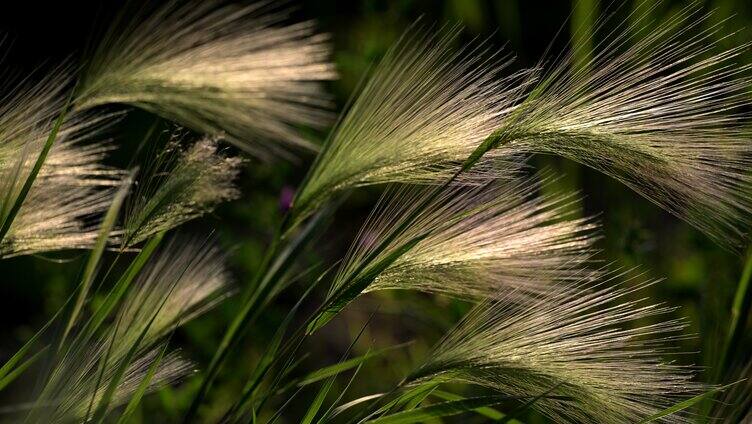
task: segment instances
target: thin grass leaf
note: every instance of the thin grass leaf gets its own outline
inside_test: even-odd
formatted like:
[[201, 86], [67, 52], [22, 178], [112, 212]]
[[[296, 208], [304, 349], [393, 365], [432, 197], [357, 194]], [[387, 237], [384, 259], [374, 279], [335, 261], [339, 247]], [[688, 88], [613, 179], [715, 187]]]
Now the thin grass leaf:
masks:
[[102, 222], [99, 234], [95, 245], [91, 251], [83, 272], [77, 296], [59, 343], [61, 347], [76, 322], [87, 297], [103, 252], [106, 246], [115, 223], [121, 207], [130, 188], [134, 172], [130, 176], [124, 180], [114, 197], [113, 201], [106, 214]]
[[[254, 409], [253, 401], [260, 386], [269, 371], [280, 359], [279, 350], [282, 343], [288, 327], [303, 302], [313, 290], [313, 286], [307, 289], [299, 298], [295, 305], [289, 310], [284, 319], [278, 327], [262, 356], [256, 363], [253, 373], [247, 380], [242, 393], [227, 415], [231, 416], [243, 414], [249, 407]], [[296, 363], [282, 370], [279, 376], [285, 375], [293, 369], [297, 364]], [[267, 396], [271, 395], [271, 390], [267, 390]]]
[[752, 291], [750, 288], [752, 277], [752, 249], [747, 254], [747, 256], [741, 276], [736, 289], [731, 310], [731, 323], [730, 321], [728, 332], [724, 341], [720, 357], [715, 372], [716, 379], [720, 377], [729, 367], [731, 359], [741, 338], [749, 317], [752, 306]]
[[[314, 399], [311, 403], [305, 415], [301, 421], [302, 424], [311, 424], [318, 413], [328, 393], [336, 380], [337, 374], [334, 374], [324, 383]], [[362, 327], [358, 334], [349, 345], [340, 362], [349, 354], [355, 344], [360, 338], [373, 317], [373, 314]], [[331, 411], [330, 407], [325, 416]]]
[[138, 406], [143, 396], [146, 392], [154, 377], [158, 368], [159, 367], [167, 349], [166, 343], [159, 351], [158, 355], [150, 365], [144, 377], [136, 390], [128, 402], [123, 413], [118, 419], [118, 424], [125, 424]]
[[[489, 419], [494, 421], [498, 421], [505, 418], [505, 414], [491, 407], [482, 407], [472, 410], [475, 412]], [[430, 394], [443, 400], [454, 401], [463, 399], [463, 397], [459, 395], [453, 393], [438, 389], [436, 389]], [[508, 421], [508, 423], [513, 424], [522, 424], [521, 422], [513, 418]]]
[[104, 321], [113, 311], [120, 301], [128, 291], [133, 281], [150, 259], [161, 242], [164, 236], [165, 232], [159, 232], [150, 238], [112, 288], [107, 295], [104, 301], [96, 310], [88, 322], [81, 334], [92, 334], [98, 330]]
[[[395, 388], [389, 392], [380, 394], [379, 396], [374, 396], [374, 401], [364, 409], [349, 422], [361, 424], [374, 417], [386, 414], [392, 411], [398, 411], [411, 400], [435, 389], [438, 383], [431, 381], [424, 381], [406, 388], [400, 387]], [[382, 399], [386, 399], [392, 394], [398, 394], [395, 398], [379, 407], [379, 403]]]
[[285, 225], [284, 221], [274, 238], [272, 243], [253, 282], [241, 296], [241, 308], [236, 313], [221, 340], [205, 372], [204, 378], [198, 391], [194, 397], [184, 419], [187, 424], [193, 418], [222, 366], [230, 350], [238, 341], [247, 327], [251, 325], [262, 310], [261, 306], [270, 301], [278, 292], [275, 282], [280, 281], [280, 277], [290, 266], [297, 257], [317, 235], [327, 221], [326, 217], [334, 211], [326, 208], [320, 211], [297, 233], [284, 235], [286, 245], [281, 247]]
[[182, 325], [214, 307], [231, 293], [230, 276], [225, 266], [225, 254], [215, 246], [210, 238], [187, 238], [178, 236], [171, 239], [141, 272], [138, 278], [133, 284], [134, 289], [129, 292], [118, 313], [127, 325], [118, 336], [121, 345], [128, 346], [134, 340], [142, 327], [155, 316], [144, 341], [148, 344], [172, 332], [178, 325]]
[[426, 235], [418, 235], [395, 249], [389, 252], [371, 266], [366, 268], [361, 274], [357, 274], [347, 282], [344, 283], [331, 292], [325, 302], [326, 308], [307, 326], [307, 333], [311, 334], [321, 328], [340, 312], [345, 306], [363, 292], [382, 272], [426, 237]]
[[495, 405], [510, 399], [509, 397], [497, 395], [498, 396], [487, 396], [467, 398], [461, 400], [449, 401], [436, 404], [407, 411], [403, 411], [366, 421], [369, 424], [404, 424], [421, 422], [432, 419], [456, 415], [474, 411], [479, 408]]
[[[0, 379], [4, 379], [8, 377], [9, 374], [13, 373], [18, 363], [26, 356], [29, 351], [39, 339], [41, 336], [60, 315], [64, 311], [65, 307], [62, 307], [56, 312], [54, 316], [47, 321], [44, 326], [37, 331], [13, 356], [0, 367]], [[37, 355], [35, 354], [31, 356]]]
[[363, 355], [340, 362], [336, 364], [318, 369], [310, 373], [301, 379], [297, 384], [299, 386], [303, 386], [308, 385], [338, 374], [356, 367], [369, 360], [383, 355], [394, 350], [399, 349], [409, 344], [408, 342], [396, 345], [369, 352]]
[[336, 380], [334, 376], [328, 379], [317, 393], [315, 397], [311, 402], [310, 405], [301, 421], [301, 424], [311, 424], [315, 418], [319, 411], [327, 395], [331, 389], [333, 385]]
[[409, 401], [406, 402], [402, 408], [403, 410], [407, 411], [415, 409], [421, 405], [436, 389], [439, 385], [432, 386], [427, 386], [425, 391], [412, 397]]
[[317, 421], [317, 424], [321, 424], [327, 422], [330, 418], [335, 410], [335, 406], [338, 405], [353, 383], [356, 379], [358, 375], [364, 364], [362, 361], [357, 367], [351, 376], [349, 380], [345, 386], [340, 392], [339, 396], [337, 398]]
[[717, 393], [726, 389], [731, 385], [714, 388], [696, 396], [678, 403], [658, 412], [639, 423], [645, 423], [654, 422], [664, 417], [666, 417], [691, 407], [704, 400], [712, 397]]
[[6, 372], [1, 375], [0, 379], [0, 390], [2, 390], [19, 376], [43, 354], [45, 353], [48, 348], [46, 345], [45, 347], [39, 350], [30, 356], [23, 362], [17, 365], [15, 365]]
[[705, 403], [710, 405], [706, 408], [695, 408], [700, 410], [698, 415], [703, 418], [713, 419], [715, 423], [732, 424], [747, 422], [752, 418], [752, 360], [746, 357], [744, 352], [739, 352], [739, 358], [735, 361], [733, 366], [729, 369], [723, 382], [727, 384], [728, 390], [723, 390], [723, 396], [719, 396], [719, 392], [716, 392], [716, 396], [711, 396], [705, 399]]
[[341, 405], [335, 409], [332, 415], [332, 418], [349, 409], [353, 407], [369, 401], [378, 399], [386, 394], [384, 393], [377, 393], [369, 395], [363, 396]]

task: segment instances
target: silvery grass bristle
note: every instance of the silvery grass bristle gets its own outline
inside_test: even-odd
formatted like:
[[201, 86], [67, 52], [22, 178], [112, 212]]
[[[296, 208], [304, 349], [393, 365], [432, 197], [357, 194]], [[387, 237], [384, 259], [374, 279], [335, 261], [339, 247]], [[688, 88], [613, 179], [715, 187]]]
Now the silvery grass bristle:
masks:
[[[454, 173], [453, 164], [465, 160], [481, 142], [495, 130], [504, 116], [511, 112], [523, 93], [525, 72], [505, 78], [499, 75], [512, 60], [508, 57], [489, 53], [491, 47], [483, 43], [458, 50], [452, 47], [459, 37], [460, 27], [445, 29], [434, 34], [415, 26], [391, 49], [376, 67], [332, 133], [295, 200], [295, 207], [302, 216], [327, 200], [334, 192], [350, 187], [389, 182], [422, 183], [440, 182]], [[517, 165], [506, 162], [513, 159], [503, 155], [496, 158], [497, 175], [507, 168], [516, 169]]]
[[[74, 368], [74, 363], [67, 364], [72, 368], [64, 369], [60, 368], [56, 370], [55, 380], [60, 380], [55, 390], [48, 390], [47, 397], [36, 400], [26, 422], [39, 423], [76, 422], [90, 418], [113, 378], [122, 358], [110, 358], [108, 366], [104, 368], [100, 378], [96, 364], [106, 356], [106, 345], [101, 345], [86, 352], [85, 357], [79, 358], [79, 368]], [[113, 396], [109, 409], [125, 404], [132, 397], [147, 374], [152, 363], [158, 357], [160, 346], [137, 357], [129, 364]], [[175, 352], [169, 352], [162, 359], [147, 388], [148, 393], [170, 384], [175, 384], [194, 371], [194, 365]]]
[[[117, 388], [111, 404], [106, 408], [111, 409], [127, 401], [144, 377], [163, 345], [164, 337], [181, 325], [214, 307], [229, 294], [229, 276], [224, 266], [224, 255], [208, 241], [190, 240], [175, 238], [169, 242], [138, 276], [129, 291], [113, 321], [96, 340], [90, 341], [86, 338], [76, 339], [76, 343], [68, 348], [53, 369], [46, 385], [36, 400], [32, 416], [42, 423], [83, 417], [93, 413], [106, 388], [115, 376], [115, 370], [127, 360], [127, 370], [122, 380], [117, 382]], [[148, 390], [179, 381], [193, 370], [193, 366], [173, 352], [163, 358]], [[128, 353], [135, 345], [138, 355], [129, 359]]]
[[[91, 247], [97, 234], [97, 217], [107, 209], [112, 199], [113, 189], [123, 175], [121, 171], [101, 164], [102, 160], [111, 147], [104, 142], [90, 142], [110, 121], [111, 116], [80, 114], [65, 121], [50, 152], [22, 206], [0, 244], [0, 256], [11, 256], [64, 249]], [[54, 121], [62, 111], [64, 100], [63, 94], [70, 82], [64, 69], [58, 69], [48, 77], [35, 84], [22, 84], [13, 88], [5, 97], [0, 109], [0, 203], [3, 219], [7, 218], [49, 135]]]
[[287, 14], [276, 10], [269, 1], [247, 6], [233, 6], [212, 0], [179, 5], [171, 1], [128, 25], [115, 25], [96, 50], [83, 77], [77, 107], [83, 109], [109, 103], [123, 103], [146, 109], [198, 131], [213, 135], [223, 135], [240, 147], [260, 156], [284, 155], [295, 149], [313, 149], [317, 148], [299, 134], [296, 127], [302, 125], [319, 127], [330, 122], [329, 101], [321, 89], [319, 82], [336, 78], [334, 68], [327, 60], [329, 52], [327, 36], [315, 33], [312, 22], [281, 25]]
[[237, 198], [240, 194], [234, 184], [243, 162], [240, 158], [227, 156], [218, 150], [217, 140], [204, 137], [185, 149], [180, 147], [181, 136], [175, 135], [166, 147], [150, 165], [141, 178], [133, 197], [126, 210], [125, 221], [123, 225], [123, 242], [126, 247], [132, 246], [159, 232], [168, 230], [210, 212], [220, 203]]
[[[739, 361], [732, 367], [728, 376], [723, 383], [731, 385], [714, 404], [709, 416], [715, 419], [711, 422], [727, 424], [746, 423], [752, 422], [752, 359], [746, 358], [746, 363]], [[745, 353], [740, 351], [741, 356]]]
[[[708, 18], [691, 5], [641, 39], [634, 34], [649, 23], [642, 17], [617, 23], [606, 20], [599, 25], [611, 36], [597, 47], [591, 63], [575, 63], [573, 54], [563, 54], [561, 60], [504, 78], [497, 77], [501, 67], [495, 60], [485, 60], [482, 48], [451, 49], [454, 33], [444, 36], [408, 35], [386, 55], [331, 135], [293, 204], [301, 217], [340, 190], [359, 185], [388, 182], [441, 182], [459, 168], [446, 165], [463, 161], [484, 140], [493, 136], [496, 142], [486, 156], [511, 160], [535, 153], [561, 155], [616, 178], [646, 198], [694, 226], [724, 246], [735, 247], [743, 238], [752, 212], [749, 171], [752, 161], [749, 106], [750, 66], [735, 63], [748, 44], [724, 50], [720, 46], [721, 27], [705, 28]], [[495, 168], [482, 164], [458, 179], [473, 181], [473, 174], [492, 175]], [[510, 166], [503, 166], [495, 175], [506, 175]]]
[[[597, 239], [596, 224], [589, 218], [574, 219], [565, 209], [572, 196], [536, 196], [537, 185], [535, 177], [502, 184], [492, 181], [476, 186], [457, 185], [449, 187], [422, 209], [417, 217], [375, 257], [365, 269], [387, 257], [411, 240], [420, 237], [424, 238], [382, 271], [364, 291], [391, 289], [412, 289], [472, 299], [497, 296], [501, 292], [513, 291], [521, 297], [544, 293], [559, 283], [577, 281], [587, 277], [595, 278], [598, 273], [588, 267], [594, 254], [593, 243]], [[353, 274], [370, 256], [376, 248], [410, 216], [417, 205], [423, 205], [423, 197], [431, 195], [431, 189], [401, 187], [385, 194], [360, 231], [334, 280], [333, 291], [354, 278]]]
[[502, 131], [507, 134], [505, 149], [560, 155], [582, 163], [617, 179], [653, 202], [696, 227], [722, 245], [732, 248], [739, 245], [748, 226], [752, 207], [749, 170], [752, 164], [752, 150], [749, 107], [750, 65], [737, 62], [749, 47], [749, 43], [728, 49], [720, 48], [724, 38], [721, 26], [708, 24], [708, 17], [695, 6], [688, 6], [644, 37], [635, 36], [646, 23], [641, 16], [613, 25], [607, 21], [600, 25], [613, 36], [598, 46], [591, 63], [573, 67], [571, 55], [548, 72], [540, 74], [535, 94], [522, 103], [514, 119], [502, 123]]
[[[703, 385], [694, 382], [692, 368], [662, 361], [662, 356], [671, 350], [685, 324], [682, 319], [661, 321], [673, 308], [646, 303], [644, 299], [633, 300], [646, 284], [623, 283], [605, 280], [597, 285], [575, 283], [558, 292], [549, 292], [530, 302], [518, 303], [511, 292], [502, 293], [499, 298], [479, 304], [429, 352], [424, 363], [405, 380], [404, 384], [430, 380], [464, 382], [488, 387], [506, 395], [532, 398], [544, 394], [532, 407], [557, 422], [588, 422], [611, 423], [638, 422], [703, 391]], [[685, 416], [677, 414], [665, 417], [664, 422], [689, 422]]]
[[161, 252], [140, 275], [135, 283], [135, 289], [130, 293], [121, 310], [119, 320], [132, 323], [124, 328], [119, 340], [127, 347], [129, 340], [136, 337], [156, 312], [156, 317], [148, 328], [146, 340], [156, 340], [174, 328], [210, 309], [230, 294], [230, 277], [225, 267], [225, 255], [210, 241], [177, 237], [169, 242]]

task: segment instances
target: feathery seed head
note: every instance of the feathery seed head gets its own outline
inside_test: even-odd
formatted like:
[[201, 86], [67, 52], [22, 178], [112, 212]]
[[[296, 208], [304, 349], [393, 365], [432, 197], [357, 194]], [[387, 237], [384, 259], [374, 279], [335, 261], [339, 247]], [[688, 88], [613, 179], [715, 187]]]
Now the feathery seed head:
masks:
[[130, 324], [122, 328], [122, 334], [118, 337], [125, 347], [128, 339], [136, 337], [148, 325], [146, 344], [151, 340], [155, 340], [191, 319], [212, 308], [219, 301], [225, 298], [230, 292], [229, 275], [224, 264], [224, 255], [215, 247], [205, 242], [175, 238], [167, 244], [160, 255], [151, 261], [150, 265], [141, 273], [135, 283], [135, 289], [130, 293], [121, 310], [119, 320]]
[[[387, 53], [330, 136], [295, 200], [298, 215], [305, 215], [329, 198], [335, 191], [355, 186], [387, 182], [426, 183], [440, 182], [454, 172], [453, 165], [466, 159], [479, 143], [492, 133], [518, 100], [524, 88], [520, 75], [499, 79], [497, 74], [511, 61], [487, 53], [489, 47], [481, 44], [475, 48], [456, 49], [452, 47], [460, 31], [454, 28], [435, 35], [424, 33], [404, 38]], [[499, 159], [497, 175], [511, 165]]]
[[[97, 235], [97, 217], [108, 208], [115, 187], [123, 175], [121, 171], [102, 165], [101, 161], [111, 147], [101, 143], [88, 141], [109, 122], [109, 116], [95, 116], [80, 114], [66, 119], [57, 135], [56, 141], [7, 233], [0, 243], [0, 256], [10, 256], [73, 248], [86, 248], [92, 245]], [[64, 71], [60, 71], [32, 86], [14, 88], [7, 96], [0, 110], [0, 215], [3, 220], [7, 219], [52, 129], [53, 122], [62, 111], [62, 95], [68, 84]]]
[[126, 246], [131, 246], [144, 240], [155, 233], [177, 227], [185, 222], [211, 212], [219, 203], [237, 198], [240, 194], [233, 183], [239, 172], [243, 161], [239, 158], [225, 156], [217, 151], [218, 147], [216, 141], [206, 138], [200, 140], [184, 150], [179, 149], [178, 138], [174, 138], [159, 156], [147, 173], [126, 212], [123, 241]]
[[[403, 189], [381, 200], [364, 226], [335, 279], [334, 290], [352, 280], [356, 271], [367, 261], [376, 263], [391, 255], [411, 240], [420, 238], [419, 242], [384, 269], [365, 290], [398, 289], [415, 289], [466, 298], [496, 297], [501, 293], [513, 291], [521, 296], [543, 293], [549, 290], [554, 282], [578, 281], [598, 273], [586, 267], [594, 252], [591, 247], [596, 238], [594, 232], [596, 225], [589, 219], [571, 219], [565, 211], [567, 199], [554, 197], [538, 198], [534, 196], [536, 185], [529, 180], [506, 184], [490, 183], [479, 186], [454, 186], [447, 189], [424, 207], [409, 225], [404, 225], [416, 206], [422, 204], [422, 197], [430, 194], [430, 190]], [[371, 259], [372, 254], [393, 231], [402, 226], [406, 228]]]
[[[685, 326], [682, 320], [671, 320], [645, 325], [643, 320], [662, 316], [673, 309], [657, 305], [647, 305], [641, 300], [629, 299], [645, 284], [634, 287], [616, 286], [609, 280], [588, 290], [588, 285], [576, 283], [556, 292], [550, 291], [531, 302], [519, 303], [510, 291], [497, 299], [480, 304], [433, 348], [425, 363], [406, 379], [407, 384], [430, 379], [463, 381], [488, 387], [508, 395], [532, 398], [544, 394], [533, 406], [557, 422], [600, 422], [607, 423], [638, 422], [702, 390], [702, 386], [691, 381], [693, 374], [691, 368], [661, 361], [660, 355], [670, 349], [670, 343], [680, 337], [678, 332]], [[680, 414], [665, 418], [669, 422], [686, 422]]]
[[645, 20], [616, 24], [589, 63], [575, 63], [571, 53], [546, 73], [542, 66], [506, 79], [495, 78], [496, 68], [477, 53], [454, 53], [448, 46], [454, 35], [417, 38], [419, 42], [402, 41], [389, 52], [331, 136], [295, 200], [296, 215], [303, 217], [338, 190], [360, 185], [384, 182], [432, 182], [445, 180], [458, 169], [447, 165], [463, 161], [473, 153], [486, 153], [482, 161], [459, 178], [466, 181], [505, 173], [488, 166], [489, 157], [511, 159], [534, 153], [564, 156], [616, 178], [643, 196], [699, 229], [722, 245], [735, 248], [744, 237], [752, 214], [752, 150], [749, 107], [750, 66], [736, 63], [749, 44], [717, 52], [719, 27], [703, 28], [706, 18], [693, 5], [678, 13], [674, 19], [641, 39], [634, 35]]
[[216, 1], [203, 1], [177, 6], [171, 2], [131, 26], [115, 27], [98, 48], [84, 77], [77, 106], [81, 109], [109, 103], [123, 103], [146, 109], [193, 129], [213, 135], [223, 135], [239, 146], [259, 155], [283, 154], [291, 147], [316, 148], [298, 134], [295, 127], [300, 125], [321, 126], [327, 123], [329, 113], [323, 110], [328, 104], [318, 85], [318, 81], [334, 79], [335, 75], [332, 65], [327, 62], [328, 48], [325, 35], [315, 34], [311, 22], [280, 26], [284, 16], [266, 3], [242, 7], [223, 5]]
[[[216, 248], [190, 240], [173, 239], [147, 266], [139, 275], [126, 296], [115, 319], [96, 340], [82, 339], [67, 349], [56, 364], [42, 392], [38, 398], [32, 415], [40, 422], [56, 422], [85, 417], [87, 413], [91, 414], [103, 397], [105, 389], [116, 376], [116, 369], [126, 365], [125, 375], [117, 383], [115, 395], [107, 408], [111, 409], [128, 400], [146, 375], [161, 349], [160, 340], [171, 331], [214, 306], [228, 294], [228, 276], [225, 270], [222, 256]], [[149, 390], [178, 381], [193, 370], [193, 365], [170, 352], [161, 361], [149, 386]], [[129, 356], [129, 351], [135, 348], [136, 357]]]

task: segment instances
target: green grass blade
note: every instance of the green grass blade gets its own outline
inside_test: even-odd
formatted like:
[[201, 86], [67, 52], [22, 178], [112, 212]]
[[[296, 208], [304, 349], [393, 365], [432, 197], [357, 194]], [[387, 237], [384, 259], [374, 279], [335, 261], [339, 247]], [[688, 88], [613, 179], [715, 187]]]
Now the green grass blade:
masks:
[[124, 356], [120, 361], [108, 384], [102, 397], [99, 402], [91, 419], [91, 422], [99, 423], [103, 422], [106, 417], [108, 410], [116, 392], [118, 386], [122, 380], [128, 367], [129, 367], [139, 350], [142, 348], [141, 343], [146, 336], [157, 315], [158, 312], [155, 312], [147, 325], [142, 330], [137, 338]]
[[298, 386], [305, 386], [322, 380], [359, 366], [369, 360], [383, 355], [391, 351], [392, 351], [403, 347], [411, 343], [404, 343], [376, 350], [354, 358], [329, 366], [321, 368], [308, 374], [297, 383]]
[[[494, 421], [498, 421], [505, 418], [507, 416], [496, 409], [486, 406], [488, 407], [480, 407], [473, 410], [476, 413]], [[446, 401], [454, 401], [463, 399], [462, 396], [449, 392], [437, 389], [432, 392], [432, 395]], [[523, 424], [522, 422], [512, 418], [507, 422], [511, 424]]]
[[[329, 377], [317, 394], [306, 413], [301, 423], [304, 424], [311, 424], [318, 413], [329, 391], [336, 380], [336, 374]], [[358, 334], [349, 345], [340, 362], [344, 361], [344, 359], [350, 352], [362, 335], [373, 317], [373, 313], [362, 327]]]
[[61, 338], [60, 347], [64, 344], [65, 339], [75, 323], [87, 297], [98, 265], [123, 203], [130, 187], [133, 176], [133, 171], [121, 184], [102, 222], [98, 236], [85, 267], [77, 297], [64, 331]]
[[309, 325], [306, 332], [310, 335], [322, 327], [341, 311], [346, 305], [363, 292], [374, 279], [393, 263], [424, 239], [429, 234], [423, 234], [415, 237], [393, 251], [381, 260], [372, 266], [365, 269], [362, 274], [357, 274], [353, 281], [348, 283], [339, 290], [336, 293], [331, 299], [327, 301], [328, 305]]
[[133, 413], [134, 413], [142, 398], [149, 386], [167, 350], [167, 344], [164, 344], [160, 350], [158, 355], [148, 368], [147, 373], [139, 384], [139, 386], [129, 401], [123, 413], [119, 418], [117, 422], [119, 424], [125, 424]]
[[408, 401], [403, 408], [403, 410], [411, 410], [415, 409], [421, 405], [432, 393], [437, 387], [436, 385], [435, 387], [431, 387], [426, 390]]
[[342, 390], [337, 398], [317, 421], [317, 424], [321, 424], [327, 422], [332, 415], [336, 405], [338, 405], [353, 383], [358, 375], [364, 364], [364, 362], [360, 362], [350, 378], [348, 382]]
[[679, 412], [692, 406], [704, 400], [712, 398], [717, 393], [724, 390], [732, 385], [732, 384], [711, 389], [706, 392], [689, 399], [685, 400], [663, 410], [655, 414], [640, 422], [641, 423], [647, 423], [656, 421], [663, 417]]
[[87, 327], [87, 332], [95, 332], [114, 309], [127, 290], [134, 279], [142, 269], [163, 239], [165, 232], [160, 232], [151, 237], [118, 280], [101, 305], [92, 316]]
[[246, 382], [242, 394], [228, 413], [231, 416], [236, 416], [244, 413], [247, 408], [253, 408], [253, 404], [249, 405], [252, 400], [257, 389], [269, 370], [278, 358], [277, 354], [281, 345], [284, 336], [290, 323], [303, 302], [313, 290], [313, 287], [309, 287], [290, 310], [287, 314], [285, 318], [280, 324], [263, 355], [258, 361], [253, 372]]
[[0, 379], [0, 390], [2, 390], [9, 384], [13, 381], [20, 375], [32, 364], [46, 351], [47, 347], [45, 347], [32, 355], [21, 364], [12, 368], [9, 372], [4, 373]]
[[752, 292], [750, 289], [750, 280], [752, 280], [752, 248], [748, 253], [742, 274], [738, 283], [733, 302], [731, 312], [731, 320], [728, 333], [724, 345], [716, 373], [719, 378], [728, 367], [729, 363], [732, 359], [730, 353], [734, 351], [741, 337], [749, 316], [752, 303]]
[[[326, 217], [331, 211], [327, 209], [317, 214], [285, 248], [280, 248], [283, 229], [286, 225], [287, 217], [282, 223], [264, 259], [254, 282], [242, 296], [241, 307], [236, 314], [224, 335], [207, 368], [202, 383], [194, 397], [184, 419], [185, 424], [191, 422], [218, 373], [230, 350], [242, 336], [245, 330], [255, 319], [260, 313], [264, 306], [276, 292], [272, 284], [279, 275], [294, 261], [310, 240], [314, 238], [317, 229], [326, 222]], [[278, 257], [272, 262], [273, 257], [280, 253]]]
[[377, 393], [373, 394], [360, 397], [341, 405], [334, 410], [332, 417], [334, 417], [347, 410], [362, 403], [378, 399], [385, 395], [385, 393]]
[[31, 171], [27, 177], [12, 207], [3, 218], [2, 226], [0, 228], [0, 241], [2, 241], [7, 234], [16, 216], [21, 208], [39, 173], [57, 137], [59, 131], [65, 119], [72, 104], [74, 88], [54, 124], [46, 141]]
[[[433, 381], [428, 381], [421, 384], [409, 388], [394, 399], [377, 408], [378, 402], [375, 402], [359, 414], [352, 422], [362, 423], [367, 421], [373, 417], [385, 414], [392, 410], [397, 411], [401, 410], [403, 406], [410, 402], [413, 398], [422, 396], [425, 392], [430, 392], [440, 384]], [[386, 397], [399, 389], [396, 389], [390, 392], [382, 394], [376, 398], [377, 401], [382, 397]]]
[[[55, 314], [43, 327], [39, 330], [0, 368], [0, 379], [4, 379], [9, 374], [13, 372], [15, 366], [19, 363], [34, 344], [62, 312], [65, 307], [61, 307]], [[68, 301], [70, 301], [69, 297]]]
[[483, 396], [479, 397], [469, 398], [439, 403], [411, 410], [399, 412], [374, 419], [366, 422], [372, 424], [403, 424], [421, 422], [428, 420], [474, 411], [479, 408], [497, 404], [510, 399], [508, 396]]
[[327, 395], [331, 389], [335, 381], [335, 377], [333, 376], [328, 379], [321, 388], [318, 392], [316, 396], [309, 407], [304, 417], [301, 421], [301, 424], [311, 424], [318, 413]]

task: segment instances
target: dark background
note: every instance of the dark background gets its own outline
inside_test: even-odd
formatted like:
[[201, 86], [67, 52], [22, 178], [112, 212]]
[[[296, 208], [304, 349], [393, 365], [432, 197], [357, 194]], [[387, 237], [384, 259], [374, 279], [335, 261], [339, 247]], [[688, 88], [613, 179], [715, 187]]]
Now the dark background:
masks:
[[[677, 359], [688, 364], [708, 364], [726, 327], [734, 287], [741, 271], [743, 256], [719, 248], [703, 235], [608, 178], [569, 162], [550, 158], [533, 158], [531, 164], [537, 168], [550, 168], [563, 175], [551, 190], [581, 190], [583, 199], [579, 206], [584, 215], [599, 215], [603, 228], [601, 260], [616, 267], [639, 267], [646, 277], [666, 280], [643, 293], [680, 308], [674, 314], [689, 318], [687, 333], [697, 335], [676, 347], [692, 353]], [[549, 45], [554, 53], [568, 47], [574, 27], [588, 26], [588, 19], [569, 2], [532, 0], [370, 1], [288, 2], [293, 11], [291, 21], [314, 18], [322, 31], [331, 34], [334, 61], [342, 78], [328, 86], [340, 111], [366, 71], [412, 23], [419, 19], [428, 24], [463, 23], [465, 41], [479, 37], [516, 54], [519, 67], [534, 65]], [[307, 347], [311, 354], [304, 364], [310, 370], [336, 361], [373, 310], [379, 309], [355, 353], [364, 351], [370, 346], [384, 346], [411, 339], [418, 339], [409, 348], [365, 369], [348, 398], [377, 391], [399, 378], [468, 307], [458, 301], [410, 293], [396, 292], [367, 297], [350, 308]], [[21, 77], [35, 78], [66, 60], [75, 65], [124, 3], [87, 1], [57, 2], [25, 1], [0, 6], [0, 34], [7, 35], [0, 48], [5, 59], [0, 63], [5, 90]], [[222, 245], [231, 250], [230, 265], [239, 287], [248, 282], [260, 261], [262, 253], [280, 216], [279, 196], [284, 187], [295, 188], [313, 158], [302, 154], [299, 163], [249, 161], [239, 183], [244, 197], [220, 208], [213, 214], [189, 225], [188, 232], [216, 227]], [[0, 261], [0, 358], [6, 358], [57, 310], [72, 290], [82, 263], [80, 254], [71, 252], [50, 256], [24, 257]], [[222, 412], [236, 395], [255, 358], [301, 290], [296, 286], [273, 306], [232, 357], [225, 374], [212, 393], [210, 405], [202, 411], [207, 421]], [[379, 187], [355, 191], [338, 213], [333, 228], [323, 236], [307, 259], [333, 261], [340, 257], [379, 193]], [[234, 300], [180, 330], [175, 344], [201, 365], [206, 365], [234, 310]], [[166, 388], [147, 400], [143, 414], [149, 420], [177, 418], [196, 385], [191, 379], [177, 389]], [[138, 137], [155, 118], [143, 112], [134, 112], [109, 134], [121, 148], [110, 160], [124, 166], [138, 142]], [[706, 10], [717, 9], [711, 23], [733, 15], [726, 32], [752, 24], [752, 6], [748, 0], [701, 1]], [[610, 4], [589, 0], [578, 3], [581, 9], [626, 15], [638, 4]], [[666, 1], [653, 12], [656, 23], [673, 15], [685, 2]], [[294, 422], [314, 391], [290, 407], [289, 422]], [[744, 29], [725, 44], [749, 41], [751, 30]], [[312, 134], [321, 140], [326, 133]], [[537, 422], [532, 415], [525, 422]]]

